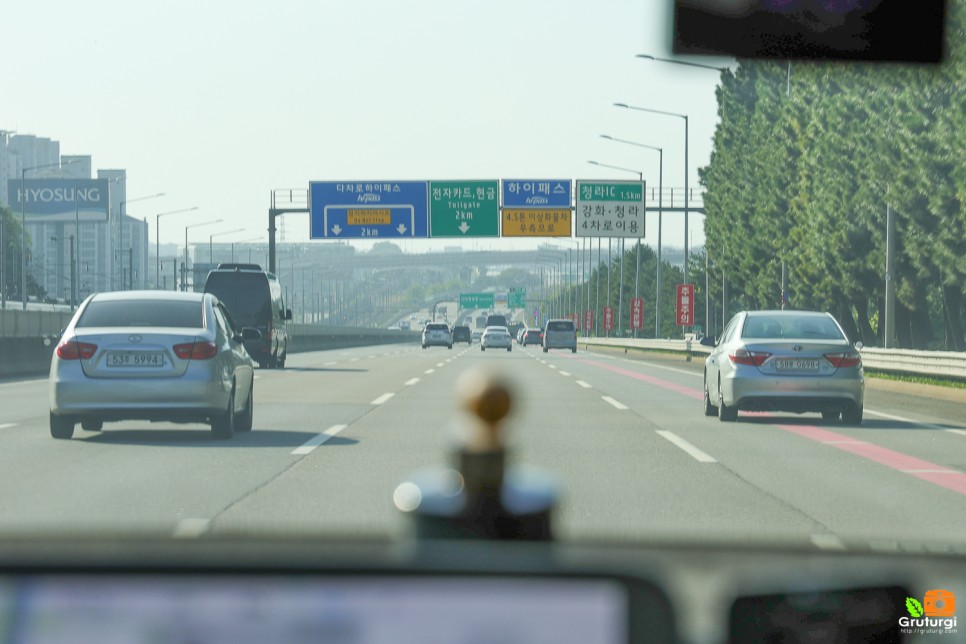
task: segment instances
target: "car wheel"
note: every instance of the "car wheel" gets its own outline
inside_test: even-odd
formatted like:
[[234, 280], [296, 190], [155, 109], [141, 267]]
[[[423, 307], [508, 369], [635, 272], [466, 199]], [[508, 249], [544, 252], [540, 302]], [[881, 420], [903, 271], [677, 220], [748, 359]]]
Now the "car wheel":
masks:
[[242, 432], [247, 432], [252, 430], [253, 424], [253, 381], [249, 391], [249, 392], [244, 412], [236, 419], [236, 423], [235, 430]]
[[545, 345], [543, 348], [543, 352], [546, 353], [548, 352], [548, 349]]
[[103, 427], [103, 422], [98, 420], [87, 420], [81, 422], [82, 429], [86, 431], [101, 431]]
[[719, 382], [718, 393], [718, 417], [720, 421], [727, 422], [736, 421], [738, 413], [736, 409], [728, 407], [724, 402], [722, 390]]
[[507, 346], [507, 351], [510, 352], [512, 351], [512, 346], [508, 347]]
[[484, 347], [481, 343], [481, 351], [485, 351], [485, 345]]
[[427, 347], [427, 345], [423, 344], [422, 346], [423, 347], [421, 348], [425, 350]]
[[73, 435], [75, 423], [71, 417], [58, 415], [50, 413], [50, 430], [52, 438], [61, 439], [70, 439]]
[[279, 357], [277, 363], [277, 367], [280, 368], [284, 368], [285, 366], [285, 362], [287, 358], [287, 353]]
[[227, 408], [225, 412], [212, 419], [211, 424], [211, 430], [214, 437], [220, 439], [228, 439], [233, 436], [235, 423], [234, 404], [234, 396], [235, 392], [233, 387], [230, 395]]
[[576, 353], [577, 351], [576, 347], [575, 347], [571, 349], [572, 353]]
[[449, 346], [448, 344], [448, 349], [451, 350], [452, 348], [452, 344], [450, 344]]
[[863, 415], [863, 406], [859, 405], [854, 405], [842, 412], [842, 419], [845, 425], [857, 425], [861, 424]]
[[825, 420], [834, 421], [839, 419], [841, 412], [837, 411], [822, 411], [822, 418]]
[[704, 388], [704, 416], [716, 416], [718, 411], [717, 407], [711, 404], [710, 395], [707, 382], [705, 379]]

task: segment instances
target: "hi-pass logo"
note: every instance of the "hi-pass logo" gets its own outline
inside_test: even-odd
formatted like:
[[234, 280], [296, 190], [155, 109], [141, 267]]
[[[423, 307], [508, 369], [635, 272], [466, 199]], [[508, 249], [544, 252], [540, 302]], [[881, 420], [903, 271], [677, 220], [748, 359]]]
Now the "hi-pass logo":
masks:
[[904, 616], [899, 619], [899, 626], [903, 634], [957, 634], [957, 619], [955, 615], [956, 602], [954, 593], [944, 589], [935, 589], [926, 591], [922, 602], [912, 597], [907, 597], [905, 604], [909, 617]]

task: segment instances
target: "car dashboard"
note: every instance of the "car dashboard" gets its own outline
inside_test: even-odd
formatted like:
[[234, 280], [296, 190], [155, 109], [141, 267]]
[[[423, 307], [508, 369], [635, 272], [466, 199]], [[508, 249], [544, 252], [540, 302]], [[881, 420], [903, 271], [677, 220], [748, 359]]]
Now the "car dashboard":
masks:
[[571, 543], [529, 543], [494, 541], [333, 541], [298, 538], [206, 538], [199, 541], [81, 538], [7, 540], [0, 547], [0, 641], [21, 643], [74, 641], [337, 642], [720, 642], [787, 641], [810, 642], [923, 641], [942, 631], [948, 641], [964, 641], [952, 620], [911, 623], [906, 600], [921, 600], [936, 591], [963, 596], [966, 564], [960, 554], [825, 552], [773, 545]]

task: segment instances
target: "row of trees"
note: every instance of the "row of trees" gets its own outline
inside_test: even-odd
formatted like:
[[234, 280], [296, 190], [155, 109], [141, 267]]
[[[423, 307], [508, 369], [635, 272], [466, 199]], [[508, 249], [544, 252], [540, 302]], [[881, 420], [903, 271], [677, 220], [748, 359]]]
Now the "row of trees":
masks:
[[851, 336], [869, 345], [882, 345], [885, 298], [886, 212], [890, 206], [896, 215], [896, 339], [901, 347], [965, 350], [966, 280], [966, 75], [966, 2], [951, 2], [949, 7], [946, 63], [930, 66], [743, 61], [732, 71], [724, 72], [717, 92], [719, 118], [710, 165], [699, 172], [705, 193], [707, 247], [713, 264], [725, 274], [736, 308], [772, 308], [780, 304], [782, 263], [788, 274], [790, 307], [827, 310], [838, 316]]

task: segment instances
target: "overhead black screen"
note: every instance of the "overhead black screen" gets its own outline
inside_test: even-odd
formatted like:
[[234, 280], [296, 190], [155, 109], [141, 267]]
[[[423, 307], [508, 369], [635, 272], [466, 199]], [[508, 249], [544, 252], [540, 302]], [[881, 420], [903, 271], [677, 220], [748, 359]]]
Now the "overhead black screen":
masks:
[[747, 58], [800, 59], [825, 59], [938, 63], [944, 58], [945, 0], [674, 0], [674, 29], [672, 47], [675, 54], [726, 55]]

